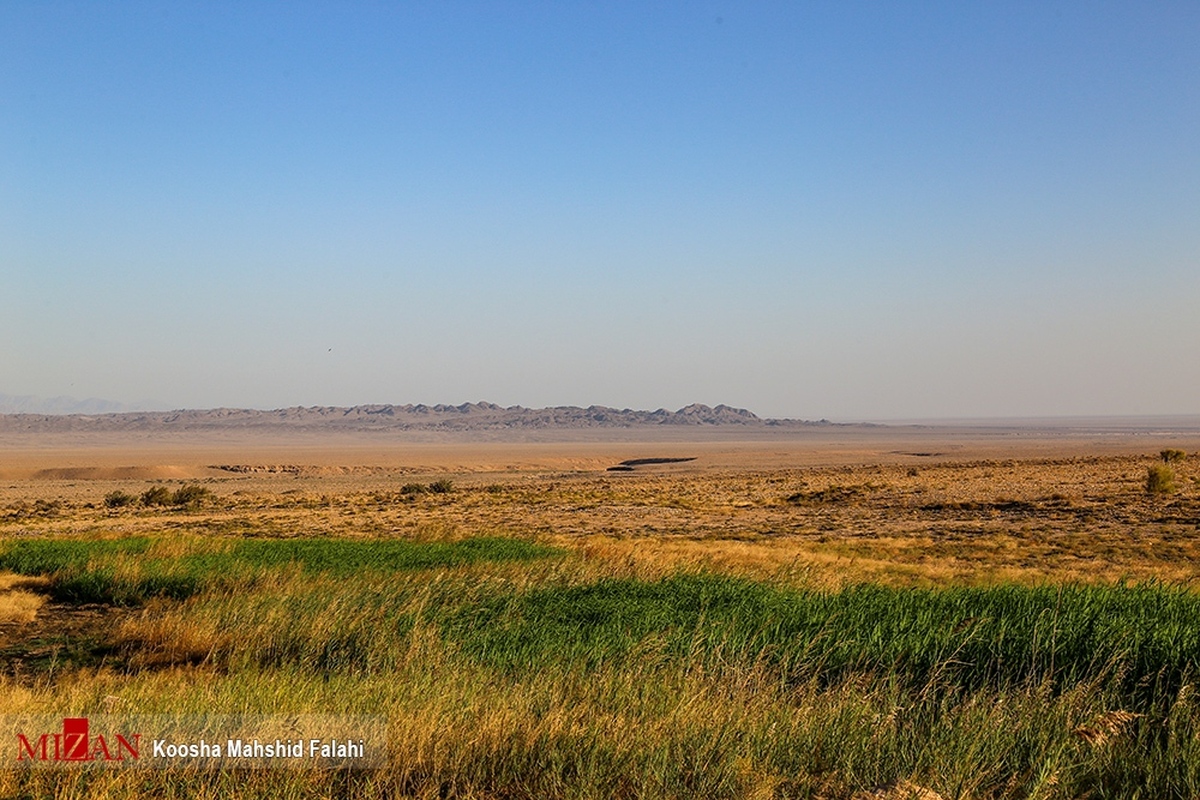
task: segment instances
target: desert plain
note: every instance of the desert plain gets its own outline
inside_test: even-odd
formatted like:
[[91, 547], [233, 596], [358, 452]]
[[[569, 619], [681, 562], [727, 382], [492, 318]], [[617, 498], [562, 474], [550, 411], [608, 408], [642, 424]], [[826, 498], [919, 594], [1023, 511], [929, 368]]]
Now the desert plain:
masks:
[[[81, 433], [27, 436], [10, 433], [0, 440], [0, 529], [4, 534], [133, 535], [168, 529], [200, 535], [385, 537], [460, 536], [491, 532], [538, 537], [564, 546], [607, 549], [653, 563], [712, 559], [729, 568], [766, 570], [788, 563], [812, 568], [814, 579], [840, 581], [866, 578], [910, 582], [1131, 578], [1187, 581], [1195, 577], [1200, 501], [1200, 457], [1174, 463], [1175, 491], [1155, 496], [1145, 490], [1147, 468], [1160, 463], [1162, 450], [1200, 453], [1200, 419], [1058, 422], [1015, 421], [1001, 424], [831, 425], [783, 432], [722, 428], [535, 431], [487, 438], [469, 434], [296, 434], [228, 432], [147, 436]], [[203, 506], [179, 510], [106, 508], [104, 497], [114, 491], [137, 495], [156, 485], [175, 487], [200, 484], [213, 495]], [[454, 492], [403, 494], [404, 485], [450, 480]], [[664, 459], [623, 469], [624, 461]]]
[[[890, 425], [690, 426], [472, 432], [215, 430], [195, 431], [0, 431], [0, 699], [7, 714], [233, 712], [382, 713], [389, 727], [388, 768], [362, 772], [0, 770], [3, 796], [522, 797], [664, 797], [961, 798], [1200, 797], [1200, 707], [1191, 688], [1200, 664], [1200, 418]], [[1168, 484], [1148, 486], [1153, 470], [1167, 470]]]

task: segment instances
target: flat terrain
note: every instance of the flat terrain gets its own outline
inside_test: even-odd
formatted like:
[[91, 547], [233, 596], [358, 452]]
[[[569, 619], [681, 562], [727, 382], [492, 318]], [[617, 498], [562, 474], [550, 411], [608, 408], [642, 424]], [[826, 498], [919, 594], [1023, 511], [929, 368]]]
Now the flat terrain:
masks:
[[[1200, 452], [1200, 432], [1116, 426], [1060, 427], [839, 426], [781, 433], [717, 429], [584, 431], [559, 432], [567, 441], [465, 441], [462, 435], [412, 442], [399, 435], [312, 434], [299, 437], [227, 433], [151, 437], [130, 443], [109, 434], [7, 436], [0, 465], [0, 534], [135, 535], [165, 530], [202, 534], [289, 536], [463, 536], [488, 531], [533, 536], [662, 564], [700, 558], [738, 569], [770, 569], [786, 564], [808, 567], [821, 579], [982, 582], [1005, 580], [1153, 578], [1190, 581], [1200, 554], [1200, 458], [1174, 465], [1177, 492], [1159, 497], [1145, 493], [1146, 471], [1166, 448]], [[177, 487], [198, 482], [214, 495], [198, 509], [107, 507], [103, 498], [113, 491], [139, 495], [151, 486]], [[449, 479], [458, 491], [444, 495], [402, 493], [404, 485]], [[613, 470], [628, 460], [692, 459]]]
[[[1149, 796], [1194, 798], [1200, 790], [1200, 709], [1188, 687], [1200, 668], [1194, 587], [1200, 574], [1200, 434], [1191, 423], [1091, 422], [1085, 425], [817, 426], [785, 431], [707, 428], [539, 431], [487, 441], [466, 434], [181, 432], [3, 434], [0, 462], [0, 698], [11, 713], [189, 713], [249, 708], [300, 713], [383, 711], [392, 729], [392, 768], [347, 782], [320, 771], [280, 780], [212, 774], [93, 780], [72, 772], [0, 773], [0, 795], [133, 796], [139, 791], [197, 796], [630, 797], [996, 798], [1129, 796], [1130, 786], [1156, 786]], [[1172, 492], [1147, 492], [1149, 470], [1170, 468]]]

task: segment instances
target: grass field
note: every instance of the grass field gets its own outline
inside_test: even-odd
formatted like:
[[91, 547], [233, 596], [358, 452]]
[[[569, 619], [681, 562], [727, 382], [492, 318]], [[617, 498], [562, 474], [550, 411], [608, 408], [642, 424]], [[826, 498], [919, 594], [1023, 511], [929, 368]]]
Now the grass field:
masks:
[[205, 484], [211, 493], [196, 506], [105, 505], [104, 496], [119, 487], [136, 496], [152, 483], [76, 483], [32, 499], [26, 484], [0, 510], [0, 695], [6, 713], [75, 714], [317, 713], [386, 715], [389, 728], [389, 768], [377, 771], [141, 772], [0, 770], [0, 797], [109, 797], [804, 798], [1200, 798], [1200, 595], [1195, 592], [1200, 538], [1200, 494], [1186, 461], [1175, 465], [1176, 492], [1150, 496], [1143, 487], [1149, 456], [1079, 460], [726, 473], [652, 471], [626, 476], [556, 474], [493, 480], [456, 476], [448, 491], [416, 491], [381, 475], [313, 484], [296, 478]]

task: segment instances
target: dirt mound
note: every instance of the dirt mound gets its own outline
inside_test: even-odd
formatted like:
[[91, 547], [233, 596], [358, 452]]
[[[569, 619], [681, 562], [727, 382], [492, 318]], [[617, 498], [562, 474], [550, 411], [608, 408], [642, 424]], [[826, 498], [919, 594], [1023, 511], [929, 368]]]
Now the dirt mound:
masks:
[[219, 465], [210, 465], [209, 469], [223, 472], [248, 475], [275, 475], [279, 474], [301, 476], [362, 475], [382, 475], [414, 472], [419, 470], [412, 468], [365, 465], [313, 465], [291, 464], [221, 464]]
[[47, 468], [36, 470], [28, 477], [32, 479], [51, 480], [144, 480], [193, 479], [207, 477], [214, 474], [211, 468], [200, 466], [150, 465], [146, 466], [100, 467], [69, 467]]

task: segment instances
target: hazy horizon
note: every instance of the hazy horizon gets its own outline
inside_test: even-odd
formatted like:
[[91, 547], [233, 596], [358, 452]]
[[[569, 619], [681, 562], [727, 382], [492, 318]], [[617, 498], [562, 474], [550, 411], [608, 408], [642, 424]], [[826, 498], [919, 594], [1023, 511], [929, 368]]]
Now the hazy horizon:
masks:
[[415, 402], [654, 409], [722, 403], [774, 418], [861, 420], [1188, 416], [1200, 413], [1200, 151], [1194, 140], [1200, 125], [1200, 7], [1193, 3], [958, 6], [639, 4], [549, 6], [248, 4], [229, 7], [67, 2], [0, 7], [0, 390], [14, 396], [94, 398], [175, 408], [333, 406]]
[[[1182, 431], [1200, 427], [1200, 414], [1114, 415], [1057, 415], [1034, 417], [910, 417], [830, 418], [779, 418], [757, 413], [753, 408], [746, 409], [765, 420], [779, 419], [840, 424], [874, 424], [904, 426], [916, 425], [970, 427], [1082, 427], [1097, 430], [1107, 428], [1132, 429], [1168, 427]], [[101, 398], [92, 398], [17, 396], [0, 393], [0, 414], [65, 415], [83, 415], [194, 412], [225, 410], [275, 411], [299, 408], [330, 408], [326, 405], [252, 407], [241, 406], [191, 407], [172, 407], [151, 402], [120, 404]], [[359, 406], [446, 406], [455, 407], [492, 402], [484, 398], [456, 403], [411, 401], [389, 401], [355, 404]], [[678, 411], [683, 409], [658, 406], [649, 408], [610, 407], [620, 411]], [[702, 403], [713, 408], [729, 404], [715, 403]], [[585, 409], [589, 406], [565, 406]], [[523, 407], [532, 410], [545, 407]], [[507, 408], [522, 408], [519, 404]]]

